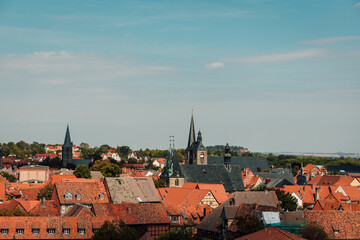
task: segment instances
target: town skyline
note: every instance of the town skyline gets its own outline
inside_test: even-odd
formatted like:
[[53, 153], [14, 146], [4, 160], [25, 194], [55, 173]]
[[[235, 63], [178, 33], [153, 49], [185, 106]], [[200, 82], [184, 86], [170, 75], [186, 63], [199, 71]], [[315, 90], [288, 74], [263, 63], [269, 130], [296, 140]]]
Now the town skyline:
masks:
[[358, 153], [360, 144], [360, 68], [360, 28], [358, 28], [360, 8], [359, 1], [351, 0], [342, 1], [332, 0], [291, 2], [283, 0], [244, 0], [219, 3], [204, 1], [159, 2], [137, 1], [106, 2], [96, 1], [1, 1], [0, 6], [0, 90], [1, 97], [0, 142], [35, 141], [50, 144], [62, 143], [68, 121], [74, 143], [88, 142], [92, 147], [107, 144], [114, 146], [127, 145], [134, 149], [147, 148], [168, 149], [168, 135], [175, 136], [175, 148], [185, 148], [192, 107], [194, 111], [196, 132], [201, 130], [205, 146], [229, 144], [248, 148], [253, 152], [339, 152]]

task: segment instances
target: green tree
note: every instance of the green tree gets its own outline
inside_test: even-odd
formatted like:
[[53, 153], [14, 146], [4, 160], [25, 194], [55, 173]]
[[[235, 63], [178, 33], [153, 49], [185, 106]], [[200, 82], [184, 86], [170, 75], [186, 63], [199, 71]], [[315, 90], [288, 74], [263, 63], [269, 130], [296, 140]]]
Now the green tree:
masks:
[[250, 234], [251, 233], [259, 231], [265, 228], [262, 222], [262, 221], [254, 216], [250, 215], [246, 215], [244, 216], [240, 216], [236, 218], [235, 218], [237, 230], [236, 232], [231, 234], [231, 239], [235, 239], [235, 238]]
[[305, 228], [301, 229], [300, 233], [303, 238], [310, 240], [325, 240], [329, 239], [329, 237], [322, 227], [314, 223], [310, 223], [312, 224], [307, 224]]
[[106, 165], [101, 169], [101, 170], [102, 175], [105, 177], [117, 177], [121, 174], [122, 170], [121, 169], [118, 165], [111, 163]]
[[15, 176], [3, 171], [1, 172], [4, 177], [10, 182], [15, 182], [17, 179]]
[[276, 189], [275, 191], [279, 201], [284, 212], [285, 211], [296, 211], [296, 210], [298, 207], [296, 198], [290, 194], [280, 189]]
[[292, 169], [293, 176], [296, 176], [298, 174], [299, 170], [299, 166], [294, 166]]
[[166, 183], [161, 179], [157, 179], [159, 180], [153, 180], [156, 188], [162, 188], [166, 187]]
[[91, 175], [89, 167], [83, 164], [78, 165], [75, 169], [75, 170], [73, 174], [78, 178], [82, 178], [91, 179]]
[[128, 226], [123, 222], [109, 221], [105, 221], [104, 223], [99, 230], [99, 231], [94, 234], [91, 239], [94, 240], [119, 240], [117, 239], [126, 240], [136, 240], [140, 238], [141, 233], [137, 231], [135, 229]]
[[53, 184], [51, 183], [48, 184], [40, 190], [37, 196], [37, 197], [40, 201], [44, 196], [46, 200], [50, 200], [51, 199], [54, 188]]
[[131, 150], [130, 147], [126, 146], [123, 146], [119, 147], [119, 145], [116, 149], [116, 151], [119, 155], [120, 156], [123, 158], [123, 157], [127, 158], [128, 155]]
[[107, 165], [111, 163], [110, 161], [106, 159], [107, 160], [96, 160], [94, 164], [91, 166], [90, 170], [93, 171], [101, 171], [102, 168]]

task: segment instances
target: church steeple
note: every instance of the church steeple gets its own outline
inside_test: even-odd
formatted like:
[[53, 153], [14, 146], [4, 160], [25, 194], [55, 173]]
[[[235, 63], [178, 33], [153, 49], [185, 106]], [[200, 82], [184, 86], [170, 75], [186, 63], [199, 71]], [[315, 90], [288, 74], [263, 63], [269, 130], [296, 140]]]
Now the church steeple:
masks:
[[69, 125], [67, 125], [67, 128], [65, 137], [64, 144], [62, 147], [62, 163], [63, 167], [68, 167], [68, 165], [72, 163], [73, 151], [73, 144], [71, 141], [69, 127]]
[[66, 136], [65, 134], [64, 146], [66, 147], [70, 147], [68, 146], [72, 147], [72, 143], [71, 141], [69, 129], [69, 125], [67, 125]]
[[191, 117], [190, 127], [189, 136], [187, 148], [190, 149], [190, 148], [195, 141], [196, 141], [195, 138], [195, 131], [194, 122], [193, 113]]

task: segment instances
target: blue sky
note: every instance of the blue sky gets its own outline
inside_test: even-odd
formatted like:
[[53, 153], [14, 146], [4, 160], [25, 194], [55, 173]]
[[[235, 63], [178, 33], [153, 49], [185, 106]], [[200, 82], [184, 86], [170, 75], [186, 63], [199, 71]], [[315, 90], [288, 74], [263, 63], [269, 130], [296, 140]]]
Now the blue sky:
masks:
[[0, 142], [24, 140], [30, 142], [63, 143], [66, 125], [70, 121], [71, 136], [75, 144], [86, 142], [93, 146], [103, 144], [128, 145], [134, 149], [145, 148], [168, 148], [168, 135], [175, 135], [176, 147], [186, 147], [191, 111], [194, 107], [195, 127], [202, 130], [204, 145], [225, 144], [246, 146], [252, 151], [333, 152], [360, 152], [360, 1], [350, 0], [289, 1], [283, 0], [190, 1], [0, 1]]

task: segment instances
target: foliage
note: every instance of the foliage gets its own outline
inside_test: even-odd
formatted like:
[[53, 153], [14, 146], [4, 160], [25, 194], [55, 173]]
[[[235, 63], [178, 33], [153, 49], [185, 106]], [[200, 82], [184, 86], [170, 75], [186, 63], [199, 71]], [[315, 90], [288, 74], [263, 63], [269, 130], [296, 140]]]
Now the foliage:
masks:
[[101, 171], [102, 168], [107, 165], [111, 163], [110, 161], [106, 159], [107, 160], [96, 160], [95, 162], [90, 168], [91, 171]]
[[102, 175], [105, 177], [117, 177], [121, 174], [122, 170], [121, 169], [118, 165], [110, 163], [110, 164], [105, 165], [101, 170]]
[[43, 165], [48, 166], [52, 168], [60, 168], [62, 167], [62, 163], [58, 157], [51, 159], [48, 157], [43, 160], [43, 161], [38, 163], [39, 165]]
[[284, 212], [285, 211], [296, 211], [298, 206], [296, 198], [289, 193], [284, 191], [280, 189], [276, 189], [275, 191], [281, 206]]
[[130, 147], [126, 146], [118, 146], [115, 150], [121, 158], [127, 158], [128, 155], [131, 151]]
[[166, 183], [161, 179], [157, 179], [159, 180], [153, 180], [156, 188], [162, 188], [166, 187]]
[[236, 223], [237, 231], [230, 236], [231, 239], [235, 239], [235, 238], [250, 234], [254, 232], [260, 231], [260, 230], [264, 229], [264, 226], [261, 220], [254, 216], [250, 215], [246, 215], [244, 216], [240, 216], [236, 218], [235, 217]]
[[75, 169], [75, 170], [73, 174], [78, 178], [82, 178], [91, 179], [91, 175], [89, 167], [85, 165], [82, 164], [78, 165]]
[[310, 224], [307, 224], [305, 228], [301, 229], [300, 233], [303, 238], [310, 240], [325, 240], [329, 239], [328, 235], [327, 234], [322, 227], [314, 223]]
[[0, 142], [0, 151], [3, 153], [4, 157], [8, 157], [11, 154], [15, 154], [18, 158], [22, 159], [30, 157], [37, 154], [42, 154], [46, 153], [45, 150], [45, 144], [36, 142], [34, 142], [31, 144], [26, 143], [25, 141], [20, 141], [15, 144], [14, 142], [5, 143], [1, 144]]
[[7, 172], [2, 171], [1, 174], [10, 182], [14, 182], [18, 179], [13, 175], [12, 175]]
[[103, 225], [101, 226], [100, 230], [93, 235], [91, 239], [94, 240], [116, 240], [120, 239], [125, 240], [135, 240], [140, 238], [141, 237], [139, 232], [135, 229], [128, 226], [126, 226], [124, 222], [118, 222], [114, 221], [110, 222], [111, 221], [105, 221]]
[[37, 199], [41, 200], [44, 196], [46, 200], [50, 200], [51, 199], [54, 188], [53, 184], [51, 183], [48, 184], [40, 190], [37, 196]]
[[155, 239], [157, 240], [189, 240], [193, 239], [191, 232], [187, 231], [183, 231], [179, 230], [181, 231], [172, 231], [168, 233], [160, 235], [160, 236]]
[[296, 176], [298, 174], [299, 170], [299, 166], [294, 166], [292, 169], [293, 176]]

